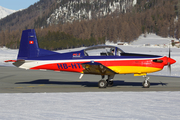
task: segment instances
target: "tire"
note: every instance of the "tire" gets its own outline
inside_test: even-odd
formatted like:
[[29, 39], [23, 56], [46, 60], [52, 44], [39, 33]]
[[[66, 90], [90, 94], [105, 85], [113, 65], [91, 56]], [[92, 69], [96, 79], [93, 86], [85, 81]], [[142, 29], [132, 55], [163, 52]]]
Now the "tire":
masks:
[[146, 85], [145, 82], [145, 80], [142, 84], [143, 86], [143, 88], [149, 88], [150, 86], [150, 82], [148, 80]]
[[105, 80], [107, 81], [107, 85], [108, 87], [112, 87], [113, 85], [113, 81], [111, 81]]
[[98, 84], [99, 88], [106, 88], [107, 86], [107, 81], [103, 80], [100, 80]]

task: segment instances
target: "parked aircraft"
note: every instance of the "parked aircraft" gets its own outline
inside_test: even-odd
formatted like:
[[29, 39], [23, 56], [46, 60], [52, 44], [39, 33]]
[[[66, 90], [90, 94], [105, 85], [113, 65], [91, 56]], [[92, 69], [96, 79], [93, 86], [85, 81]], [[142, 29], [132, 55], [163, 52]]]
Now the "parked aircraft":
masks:
[[[144, 88], [150, 88], [150, 82], [148, 81], [149, 77], [145, 76], [149, 73], [156, 72], [162, 70], [164, 66], [169, 66], [177, 61], [173, 60], [175, 59], [170, 58], [170, 52], [169, 57], [165, 56], [154, 55], [140, 54], [130, 53], [126, 53], [118, 47], [114, 46], [105, 45], [95, 46], [90, 47], [77, 51], [70, 52], [64, 53], [60, 53], [39, 48], [37, 39], [36, 34], [34, 29], [27, 30], [23, 30], [22, 34], [19, 51], [17, 58], [17, 60], [8, 60], [4, 62], [12, 62], [15, 66], [23, 69], [40, 70], [66, 71], [71, 72], [77, 72], [81, 73], [80, 80], [84, 74], [90, 74], [101, 75], [101, 79], [98, 83], [99, 88], [105, 88], [108, 86], [113, 86], [113, 79], [116, 74], [134, 74], [134, 76], [144, 76], [145, 78], [143, 85]], [[107, 79], [104, 77], [107, 76]]]

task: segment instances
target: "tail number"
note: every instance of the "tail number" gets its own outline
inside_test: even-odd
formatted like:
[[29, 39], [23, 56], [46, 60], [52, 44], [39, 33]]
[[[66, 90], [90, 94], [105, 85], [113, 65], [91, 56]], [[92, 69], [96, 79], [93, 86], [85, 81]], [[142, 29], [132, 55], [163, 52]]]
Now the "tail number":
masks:
[[69, 68], [74, 69], [80, 69], [81, 67], [81, 63], [68, 63], [70, 64], [64, 63], [59, 63], [61, 64], [57, 64], [57, 67], [60, 69], [69, 69], [67, 68], [71, 69]]

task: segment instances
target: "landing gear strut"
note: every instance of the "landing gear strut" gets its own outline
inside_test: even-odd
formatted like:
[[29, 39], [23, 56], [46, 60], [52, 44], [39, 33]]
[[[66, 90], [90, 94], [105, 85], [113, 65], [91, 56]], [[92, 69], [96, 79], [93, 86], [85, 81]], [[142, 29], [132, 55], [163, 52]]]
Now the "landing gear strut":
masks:
[[148, 81], [149, 79], [150, 78], [146, 76], [142, 76], [146, 79], [145, 80], [142, 84], [144, 89], [145, 88], [149, 88], [150, 86], [150, 82]]
[[106, 80], [104, 80], [105, 76], [103, 75], [102, 74], [102, 79], [100, 80], [98, 84], [99, 88], [101, 88], [112, 87], [113, 85], [113, 81], [114, 75], [108, 75], [108, 79]]
[[108, 87], [112, 87], [113, 85], [113, 81], [112, 80], [108, 80], [107, 78], [106, 82], [107, 80], [107, 85]]

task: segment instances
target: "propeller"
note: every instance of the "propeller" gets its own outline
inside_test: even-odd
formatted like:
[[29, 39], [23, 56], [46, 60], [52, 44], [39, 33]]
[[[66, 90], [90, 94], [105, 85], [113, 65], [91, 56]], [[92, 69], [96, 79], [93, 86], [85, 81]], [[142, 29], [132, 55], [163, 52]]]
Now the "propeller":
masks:
[[168, 61], [168, 68], [170, 75], [171, 73], [171, 65]]
[[169, 47], [169, 57], [168, 55], [169, 59], [171, 57], [171, 53], [170, 44]]
[[168, 64], [168, 68], [170, 75], [171, 73], [171, 65], [169, 60], [168, 60], [170, 57], [171, 59], [171, 54], [170, 43], [169, 46], [169, 52], [168, 58], [167, 60]]

